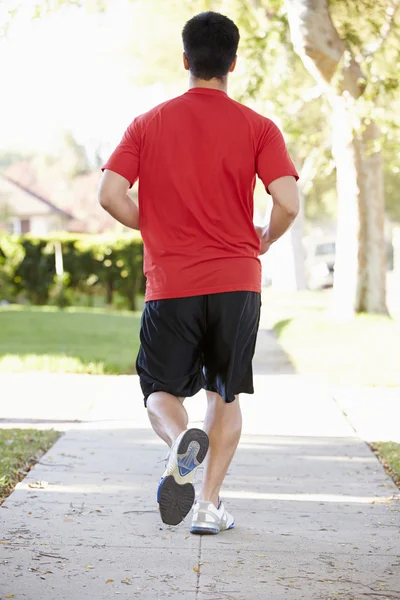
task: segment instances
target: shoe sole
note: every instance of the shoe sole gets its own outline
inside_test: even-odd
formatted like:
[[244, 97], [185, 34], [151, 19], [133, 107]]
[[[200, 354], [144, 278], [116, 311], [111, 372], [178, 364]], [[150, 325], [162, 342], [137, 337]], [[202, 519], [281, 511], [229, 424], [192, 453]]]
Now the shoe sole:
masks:
[[163, 523], [170, 525], [179, 525], [190, 511], [195, 501], [195, 491], [192, 482], [194, 472], [205, 459], [209, 445], [209, 440], [207, 434], [202, 430], [193, 428], [187, 431], [180, 441], [177, 451], [177, 467], [173, 473], [162, 481], [159, 488], [158, 495], [159, 510]]
[[219, 527], [218, 529], [205, 528], [201, 527], [192, 526], [190, 532], [195, 535], [216, 535], [220, 533]]
[[218, 529], [213, 529], [208, 527], [196, 526], [192, 526], [190, 530], [191, 534], [198, 535], [216, 535], [222, 532], [223, 531], [228, 531], [234, 529], [235, 524], [234, 523], [226, 529], [222, 530]]

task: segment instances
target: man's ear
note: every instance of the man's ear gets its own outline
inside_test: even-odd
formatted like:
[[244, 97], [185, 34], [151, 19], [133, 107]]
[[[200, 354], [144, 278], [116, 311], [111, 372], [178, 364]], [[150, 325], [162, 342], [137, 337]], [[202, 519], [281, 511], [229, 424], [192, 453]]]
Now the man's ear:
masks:
[[236, 55], [230, 67], [229, 72], [233, 72], [235, 70], [237, 62], [237, 57]]
[[189, 63], [189, 62], [185, 53], [184, 51], [183, 56], [183, 62], [185, 70], [189, 71], [190, 70]]

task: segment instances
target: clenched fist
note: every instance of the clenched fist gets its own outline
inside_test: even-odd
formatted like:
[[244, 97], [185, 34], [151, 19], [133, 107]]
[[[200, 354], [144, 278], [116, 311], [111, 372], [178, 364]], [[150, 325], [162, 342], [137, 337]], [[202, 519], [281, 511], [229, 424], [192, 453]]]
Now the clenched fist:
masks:
[[262, 255], [266, 253], [269, 249], [272, 243], [269, 239], [268, 234], [268, 229], [267, 227], [255, 226], [255, 229], [258, 236], [260, 240], [260, 250], [259, 255]]

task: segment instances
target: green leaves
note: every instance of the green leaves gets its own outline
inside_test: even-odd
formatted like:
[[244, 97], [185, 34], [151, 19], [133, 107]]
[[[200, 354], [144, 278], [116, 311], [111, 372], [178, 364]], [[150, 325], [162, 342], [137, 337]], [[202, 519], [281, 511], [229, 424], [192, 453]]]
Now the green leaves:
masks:
[[[21, 295], [32, 304], [41, 305], [58, 298], [62, 301], [62, 307], [69, 304], [67, 292], [104, 293], [108, 304], [112, 303], [114, 291], [118, 291], [129, 308], [136, 310], [136, 294], [144, 292], [145, 284], [143, 273], [143, 244], [141, 239], [130, 235], [122, 236], [110, 235], [106, 236], [74, 235], [65, 234], [46, 238], [37, 238], [30, 236], [13, 237], [4, 235], [0, 239], [0, 282], [7, 277], [9, 299], [15, 296]], [[61, 242], [64, 266], [64, 276], [61, 281], [55, 274], [54, 243], [57, 239]]]

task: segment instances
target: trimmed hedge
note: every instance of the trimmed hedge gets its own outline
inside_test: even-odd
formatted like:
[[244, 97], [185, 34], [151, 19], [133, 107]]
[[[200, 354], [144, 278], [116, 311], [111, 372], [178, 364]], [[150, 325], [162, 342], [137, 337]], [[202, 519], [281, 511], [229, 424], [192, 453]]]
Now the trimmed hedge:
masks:
[[[141, 238], [127, 235], [104, 235], [100, 236], [61, 234], [40, 238], [29, 235], [20, 236], [0, 235], [0, 299], [10, 300], [21, 297], [36, 305], [46, 304], [54, 297], [60, 306], [72, 303], [70, 297], [73, 291], [91, 295], [104, 293], [106, 304], [112, 304], [115, 291], [120, 295], [131, 310], [136, 310], [136, 299], [138, 294], [145, 294], [145, 279], [143, 273], [143, 244]], [[64, 274], [61, 278], [56, 276], [55, 261], [55, 250], [57, 242], [61, 245], [63, 258]]]

